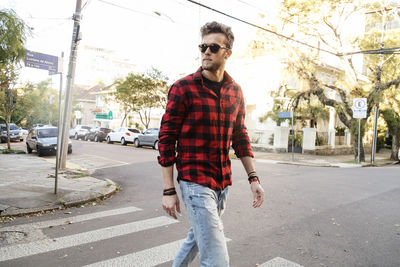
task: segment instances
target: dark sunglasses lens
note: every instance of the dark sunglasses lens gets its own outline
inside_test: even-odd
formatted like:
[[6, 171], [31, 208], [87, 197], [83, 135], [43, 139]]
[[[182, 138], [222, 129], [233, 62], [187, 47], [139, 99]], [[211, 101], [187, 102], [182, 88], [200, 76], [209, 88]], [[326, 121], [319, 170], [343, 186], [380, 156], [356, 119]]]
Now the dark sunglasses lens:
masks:
[[212, 53], [217, 53], [219, 51], [220, 47], [218, 44], [213, 44], [209, 46]]
[[205, 53], [208, 47], [208, 46], [204, 44], [200, 44], [202, 45], [199, 45], [199, 49], [201, 53]]
[[208, 48], [210, 48], [210, 51], [213, 53], [217, 53], [221, 47], [221, 46], [217, 44], [213, 44], [209, 46], [205, 44], [201, 44], [200, 46], [199, 44], [199, 49], [201, 53], [205, 53]]

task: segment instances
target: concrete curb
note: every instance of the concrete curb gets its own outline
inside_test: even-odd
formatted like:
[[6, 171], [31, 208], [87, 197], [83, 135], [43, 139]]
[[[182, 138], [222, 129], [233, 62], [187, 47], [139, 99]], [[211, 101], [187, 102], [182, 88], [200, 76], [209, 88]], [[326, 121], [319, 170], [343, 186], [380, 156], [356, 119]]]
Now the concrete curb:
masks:
[[102, 199], [107, 198], [114, 194], [118, 191], [118, 185], [109, 179], [104, 179], [111, 185], [107, 188], [100, 189], [100, 192], [92, 192], [83, 197], [75, 198], [72, 195], [69, 200], [62, 204], [58, 204], [48, 205], [40, 207], [31, 208], [19, 209], [8, 211], [4, 211], [0, 213], [0, 217], [15, 217], [28, 215], [43, 212], [56, 210], [60, 210], [68, 208], [85, 204], [94, 201], [98, 199]]

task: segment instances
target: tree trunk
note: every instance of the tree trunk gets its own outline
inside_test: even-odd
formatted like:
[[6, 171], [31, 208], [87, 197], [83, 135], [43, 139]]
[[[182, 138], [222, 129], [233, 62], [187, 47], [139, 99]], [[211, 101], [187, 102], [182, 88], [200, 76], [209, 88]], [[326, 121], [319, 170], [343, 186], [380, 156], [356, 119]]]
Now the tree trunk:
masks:
[[398, 156], [398, 152], [400, 140], [400, 132], [399, 134], [393, 135], [392, 138], [392, 144], [391, 151], [390, 160], [394, 160], [395, 161], [400, 160]]
[[128, 114], [125, 110], [125, 114], [120, 126], [121, 127], [122, 127], [124, 122], [127, 117]]
[[[356, 162], [358, 158], [358, 136], [356, 136], [352, 138], [354, 138], [353, 147], [353, 148], [355, 159]], [[363, 143], [363, 139], [361, 135], [360, 142], [360, 162], [365, 162], [365, 157]]]
[[11, 113], [7, 114], [6, 120], [5, 124], [6, 122], [7, 134], [7, 148], [10, 149], [11, 149], [10, 142], [10, 126], [11, 114], [9, 114]]

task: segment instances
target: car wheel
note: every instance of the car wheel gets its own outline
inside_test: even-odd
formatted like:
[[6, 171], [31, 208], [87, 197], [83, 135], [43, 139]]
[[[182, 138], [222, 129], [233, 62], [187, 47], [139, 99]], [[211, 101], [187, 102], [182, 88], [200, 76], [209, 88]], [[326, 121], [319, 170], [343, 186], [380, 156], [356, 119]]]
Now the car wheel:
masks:
[[111, 137], [107, 137], [107, 142], [108, 144], [112, 144], [113, 143], [110, 138]]
[[153, 148], [156, 150], [158, 150], [158, 143], [160, 142], [156, 141], [154, 144]]
[[134, 141], [134, 146], [136, 147], [140, 147], [140, 143], [139, 139], [136, 138]]
[[127, 145], [127, 141], [126, 143], [125, 138], [121, 138], [121, 145], [127, 146], [125, 145]]
[[97, 142], [99, 141], [98, 138], [97, 134], [94, 138], [94, 141]]
[[27, 148], [27, 151], [29, 154], [32, 153], [32, 150], [28, 144], [26, 144]]
[[42, 157], [43, 155], [43, 151], [41, 149], [37, 148], [37, 153], [39, 157]]
[[76, 140], [78, 140], [78, 135], [79, 134], [75, 133], [74, 138]]

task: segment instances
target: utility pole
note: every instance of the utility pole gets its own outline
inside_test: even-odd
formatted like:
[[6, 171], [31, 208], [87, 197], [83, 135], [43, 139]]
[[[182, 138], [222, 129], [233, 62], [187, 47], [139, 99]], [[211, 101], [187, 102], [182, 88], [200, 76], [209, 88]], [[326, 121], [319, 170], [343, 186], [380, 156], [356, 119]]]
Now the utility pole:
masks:
[[63, 120], [61, 142], [62, 140], [62, 153], [60, 161], [60, 169], [66, 169], [66, 160], [68, 148], [69, 132], [71, 116], [72, 106], [72, 88], [74, 84], [75, 69], [76, 63], [77, 52], [78, 44], [80, 40], [80, 30], [81, 8], [82, 0], [76, 0], [76, 9], [73, 15], [74, 24], [72, 38], [70, 55], [68, 71], [67, 78], [67, 83], [65, 99], [64, 104], [64, 113]]

